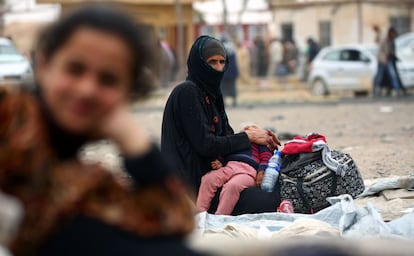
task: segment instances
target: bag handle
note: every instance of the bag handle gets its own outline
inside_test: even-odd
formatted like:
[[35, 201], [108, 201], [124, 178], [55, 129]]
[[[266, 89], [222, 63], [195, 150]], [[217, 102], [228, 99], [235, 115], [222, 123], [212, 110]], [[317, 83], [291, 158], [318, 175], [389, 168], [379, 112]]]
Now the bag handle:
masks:
[[[309, 213], [312, 214], [314, 213], [314, 209], [310, 206], [305, 196], [303, 189], [303, 178], [298, 178], [296, 183], [296, 187], [299, 195], [302, 201], [304, 206]], [[337, 187], [338, 177], [337, 175], [331, 175], [332, 179], [332, 184], [331, 189], [330, 196], [332, 196], [336, 194]]]
[[300, 197], [302, 199], [304, 206], [309, 213], [312, 214], [314, 213], [314, 211], [310, 206], [306, 198], [305, 197], [303, 189], [303, 180], [302, 178], [298, 178], [297, 180], [296, 187]]

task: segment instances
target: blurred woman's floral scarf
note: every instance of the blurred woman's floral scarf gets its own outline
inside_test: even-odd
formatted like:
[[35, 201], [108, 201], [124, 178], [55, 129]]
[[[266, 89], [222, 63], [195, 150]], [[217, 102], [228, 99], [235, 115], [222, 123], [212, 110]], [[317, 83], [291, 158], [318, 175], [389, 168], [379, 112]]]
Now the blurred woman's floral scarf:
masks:
[[15, 255], [25, 255], [34, 252], [67, 222], [77, 215], [83, 215], [95, 218], [108, 224], [133, 233], [140, 236], [150, 237], [161, 236], [182, 236], [192, 231], [194, 224], [194, 214], [193, 207], [180, 181], [172, 177], [160, 182], [158, 186], [135, 188], [127, 184], [123, 184], [111, 174], [96, 165], [87, 165], [76, 161], [66, 162], [59, 162], [53, 155], [52, 149], [48, 145], [48, 137], [37, 102], [31, 95], [24, 93], [6, 93], [0, 89], [0, 192], [18, 199], [22, 206], [24, 214], [14, 236], [9, 240], [7, 245]]

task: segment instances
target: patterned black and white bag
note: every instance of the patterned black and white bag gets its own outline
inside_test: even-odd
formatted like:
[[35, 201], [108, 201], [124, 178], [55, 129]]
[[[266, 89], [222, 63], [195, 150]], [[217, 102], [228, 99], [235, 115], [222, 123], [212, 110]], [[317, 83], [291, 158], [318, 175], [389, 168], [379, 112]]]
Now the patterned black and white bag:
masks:
[[337, 151], [331, 151], [332, 158], [342, 164], [344, 168], [342, 174], [340, 175], [330, 169], [325, 165], [320, 151], [317, 152], [296, 154], [294, 155], [287, 155], [283, 158], [280, 177], [279, 179], [281, 191], [281, 200], [289, 200], [294, 206], [295, 213], [313, 213], [330, 206], [325, 198], [342, 194], [349, 194], [354, 198], [364, 191], [364, 183], [361, 175], [353, 159], [347, 154]]

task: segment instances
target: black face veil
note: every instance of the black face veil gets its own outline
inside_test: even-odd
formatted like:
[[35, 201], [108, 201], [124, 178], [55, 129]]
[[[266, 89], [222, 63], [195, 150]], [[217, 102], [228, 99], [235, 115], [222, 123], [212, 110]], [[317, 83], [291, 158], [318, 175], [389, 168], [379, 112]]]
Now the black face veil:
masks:
[[[218, 71], [211, 67], [206, 61], [204, 57], [204, 53], [206, 45], [210, 40], [215, 40], [222, 47], [222, 51], [219, 51], [225, 53], [225, 49], [221, 42], [214, 38], [209, 36], [200, 36], [194, 43], [191, 49], [188, 59], [187, 63], [188, 71], [188, 75], [187, 79], [192, 81], [210, 96], [218, 100], [218, 101], [222, 101], [222, 96], [220, 88], [220, 84], [223, 77], [225, 71]], [[226, 69], [228, 62], [226, 57]]]

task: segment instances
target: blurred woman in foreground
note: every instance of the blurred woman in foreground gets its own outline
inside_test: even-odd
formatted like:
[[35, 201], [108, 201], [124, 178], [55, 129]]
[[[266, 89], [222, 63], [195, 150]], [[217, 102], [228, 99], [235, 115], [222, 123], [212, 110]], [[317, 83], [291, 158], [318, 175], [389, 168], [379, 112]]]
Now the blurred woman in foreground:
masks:
[[[150, 87], [146, 85], [145, 68], [152, 59], [151, 50], [147, 40], [132, 20], [123, 14], [104, 7], [80, 9], [52, 25], [40, 38], [37, 56], [37, 92], [35, 96], [23, 93], [15, 95], [3, 93], [0, 99], [0, 188], [3, 195], [21, 204], [23, 213], [21, 221], [15, 233], [11, 227], [6, 241], [14, 255], [193, 255], [180, 239], [193, 229], [193, 210], [181, 183], [164, 163], [159, 152], [151, 142], [148, 136], [128, 110], [128, 104], [132, 96], [144, 96]], [[95, 166], [88, 166], [79, 162], [77, 155], [79, 148], [87, 142], [99, 139], [111, 139], [118, 145], [124, 157], [125, 168], [133, 179], [133, 184], [121, 185], [108, 173]]]

